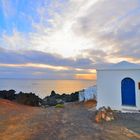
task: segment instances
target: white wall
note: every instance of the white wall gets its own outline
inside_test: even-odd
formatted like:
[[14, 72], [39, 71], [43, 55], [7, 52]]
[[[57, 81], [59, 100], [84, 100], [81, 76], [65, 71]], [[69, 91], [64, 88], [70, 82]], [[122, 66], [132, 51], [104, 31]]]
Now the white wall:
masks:
[[135, 82], [136, 100], [136, 105], [135, 109], [138, 110], [140, 110], [140, 90], [138, 88], [138, 82], [140, 82], [140, 70], [97, 70], [97, 109], [103, 106], [109, 106], [113, 109], [120, 110], [127, 108], [126, 109], [129, 107], [122, 106], [121, 91], [121, 82], [124, 78], [128, 77], [133, 79]]
[[96, 99], [97, 94], [95, 93], [97, 93], [96, 88], [96, 86], [92, 86], [90, 87], [89, 87], [85, 89], [83, 89], [83, 90], [79, 92], [79, 101], [81, 102], [82, 101], [86, 101], [92, 99]]

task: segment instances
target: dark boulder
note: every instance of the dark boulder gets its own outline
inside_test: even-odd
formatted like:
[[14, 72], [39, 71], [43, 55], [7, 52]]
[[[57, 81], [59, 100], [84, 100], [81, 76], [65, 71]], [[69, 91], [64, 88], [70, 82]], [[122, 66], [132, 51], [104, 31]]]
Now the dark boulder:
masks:
[[79, 92], [74, 92], [76, 93], [68, 94], [62, 94], [61, 97], [65, 102], [73, 102], [78, 101], [78, 98]]
[[56, 94], [55, 91], [52, 91], [50, 96], [45, 97], [43, 100], [42, 105], [44, 106], [48, 105], [49, 106], [55, 106], [57, 104], [63, 104], [65, 102], [71, 102], [78, 101], [78, 98], [79, 92], [77, 92], [70, 94], [65, 94], [59, 95], [61, 94]]
[[72, 98], [71, 99], [71, 95], [67, 94], [65, 94], [61, 95], [61, 96], [64, 102], [71, 102]]
[[16, 93], [15, 95], [16, 91], [15, 90], [11, 90], [7, 91], [8, 90], [2, 90], [4, 91], [0, 91], [0, 98], [11, 100], [15, 100], [16, 98]]
[[61, 95], [55, 93], [55, 91], [52, 91], [50, 96], [48, 97], [53, 97], [59, 99], [57, 98], [61, 98]]
[[42, 105], [55, 106], [57, 103], [57, 99], [54, 97], [52, 97], [48, 96], [44, 98], [42, 102]]
[[59, 104], [64, 104], [64, 101], [61, 99], [56, 99], [58, 105]]
[[53, 98], [48, 98], [47, 103], [48, 101], [48, 105], [53, 106], [54, 106], [58, 103], [57, 102], [56, 98], [51, 97]]
[[71, 96], [71, 102], [78, 101], [79, 92], [74, 92], [76, 93], [72, 93]]
[[18, 103], [26, 105], [35, 106], [39, 106], [41, 104], [42, 100], [37, 96], [33, 93], [26, 93], [20, 92], [19, 95], [18, 93], [15, 101]]
[[7, 91], [8, 90], [2, 90], [4, 91], [0, 91], [0, 98], [6, 99], [17, 102], [18, 103], [26, 105], [35, 106], [40, 106], [38, 105], [42, 104], [42, 99], [39, 98], [39, 97], [32, 93], [25, 93], [21, 92], [18, 94], [14, 94], [17, 92], [15, 90], [11, 90]]
[[51, 97], [56, 96], [57, 95], [54, 90], [52, 91], [51, 92], [50, 98]]

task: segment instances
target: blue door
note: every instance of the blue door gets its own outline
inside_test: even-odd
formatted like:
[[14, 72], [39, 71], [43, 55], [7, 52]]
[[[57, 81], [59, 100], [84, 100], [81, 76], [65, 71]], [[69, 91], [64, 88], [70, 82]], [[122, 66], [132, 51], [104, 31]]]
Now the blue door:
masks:
[[121, 84], [122, 98], [122, 105], [136, 106], [135, 95], [135, 83], [133, 79], [129, 78], [126, 78], [122, 80]]

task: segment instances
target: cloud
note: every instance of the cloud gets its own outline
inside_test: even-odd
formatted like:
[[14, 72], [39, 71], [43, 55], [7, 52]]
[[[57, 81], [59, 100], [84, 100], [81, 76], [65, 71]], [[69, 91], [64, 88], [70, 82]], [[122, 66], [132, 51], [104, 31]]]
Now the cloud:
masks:
[[65, 79], [69, 78], [70, 79], [74, 79], [75, 73], [75, 72], [70, 70], [66, 71], [58, 71], [56, 72], [55, 70], [44, 68], [45, 69], [39, 68], [23, 67], [10, 67], [6, 66], [8, 67], [0, 67], [0, 78], [30, 78], [37, 79], [35, 78], [43, 79], [47, 78], [45, 79]]
[[[91, 52], [98, 50], [102, 52], [103, 50], [106, 54], [106, 58], [105, 58], [108, 62], [112, 62], [116, 60], [124, 60], [124, 59], [132, 61], [139, 62], [140, 60], [140, 50], [139, 45], [140, 43], [139, 38], [140, 32], [138, 28], [140, 25], [139, 14], [140, 16], [140, 2], [137, 0], [132, 1], [130, 0], [120, 0], [116, 1], [106, 0], [102, 0], [100, 1], [99, 1], [90, 8], [89, 8], [87, 13], [79, 18], [75, 24], [74, 32], [78, 34], [76, 35], [81, 35], [87, 38], [89, 38], [94, 42], [92, 43], [96, 42], [96, 47], [91, 48]], [[100, 57], [102, 57], [102, 53], [101, 52]], [[93, 57], [94, 59], [94, 54]]]
[[[85, 48], [89, 48], [93, 47], [93, 42], [92, 44], [88, 43], [91, 41], [86, 38], [80, 37], [82, 36], [77, 36], [73, 31], [73, 25], [77, 18], [88, 8], [92, 1], [88, 0], [87, 2], [81, 1], [78, 3], [74, 1], [66, 2], [55, 1], [50, 3], [49, 8], [45, 3], [41, 8], [40, 5], [37, 9], [37, 15], [39, 19], [39, 22], [34, 21], [34, 20], [31, 16], [32, 20], [32, 24], [33, 32], [24, 33], [20, 32], [16, 29], [13, 29], [13, 33], [9, 35], [6, 34], [2, 35], [2, 38], [4, 46], [8, 46], [5, 48], [11, 48], [14, 50], [27, 50], [31, 49], [35, 50], [40, 51], [40, 50], [48, 53], [56, 53], [68, 58], [69, 57], [75, 57], [80, 54], [81, 50], [85, 50]], [[77, 7], [79, 10], [79, 12], [77, 12]]]
[[25, 50], [25, 46], [27, 51], [29, 48], [30, 43], [28, 43], [28, 39], [27, 39], [26, 35], [22, 34], [23, 33], [16, 31], [14, 28], [13, 31], [12, 35], [8, 35], [4, 33], [3, 35], [2, 33], [2, 41], [1, 42], [5, 49], [11, 50], [15, 51], [13, 50]]
[[[80, 78], [76, 76], [78, 75], [77, 74], [81, 75], [86, 74], [88, 73], [92, 75], [93, 72], [90, 71], [90, 69], [84, 70], [86, 69], [82, 69], [70, 68], [66, 69], [62, 67], [61, 69], [56, 69], [59, 67], [55, 66], [47, 65], [43, 65], [43, 67], [39, 64], [0, 64], [0, 78], [32, 78], [47, 79], [78, 79]], [[84, 79], [87, 77], [81, 77], [80, 79]], [[89, 77], [86, 78], [90, 79], [89, 78]]]
[[[139, 38], [140, 34], [139, 26], [140, 28], [140, 19], [138, 18], [140, 15], [140, 0], [119, 0], [115, 1], [109, 0], [68, 0], [70, 1], [58, 0], [60, 1], [55, 0], [50, 2], [46, 1], [42, 1], [34, 3], [33, 1], [29, 4], [28, 2], [26, 11], [22, 11], [22, 15], [27, 16], [27, 13], [29, 13], [27, 20], [29, 20], [32, 28], [31, 31], [22, 32], [16, 27], [13, 28], [11, 34], [3, 33], [1, 36], [0, 46], [3, 48], [0, 48], [0, 63], [11, 64], [16, 64], [19, 66], [25, 64], [27, 69], [27, 64], [34, 65], [32, 64], [44, 65], [52, 67], [64, 67], [70, 70], [61, 70], [65, 75], [78, 74], [82, 77], [97, 67], [124, 60], [133, 62], [140, 63], [140, 48], [139, 46], [140, 42]], [[34, 75], [44, 75], [44, 74], [39, 67], [39, 71], [34, 71]], [[49, 71], [50, 75], [55, 75], [54, 69], [51, 69], [53, 74]], [[29, 9], [31, 3], [33, 4], [33, 8]], [[7, 5], [13, 6], [8, 3]], [[10, 13], [7, 10], [6, 13]], [[61, 72], [60, 75], [64, 75]], [[18, 0], [18, 5], [20, 3]], [[19, 13], [21, 14], [21, 10]]]
[[84, 58], [79, 58], [75, 59], [69, 58], [64, 58], [60, 56], [61, 55], [47, 53], [39, 51], [32, 51], [34, 50], [18, 52], [9, 50], [2, 49], [0, 52], [0, 63], [5, 64], [28, 64], [26, 63], [34, 64], [38, 64], [38, 68], [41, 63], [43, 68], [43, 64], [46, 65], [50, 65], [60, 67], [58, 66], [62, 67], [77, 68], [88, 69], [92, 69], [94, 67], [93, 63], [90, 59]]
[[[79, 79], [79, 75], [77, 78], [77, 74], [81, 75], [90, 74], [95, 74], [95, 71], [93, 71], [94, 65], [91, 60], [83, 58], [76, 59], [64, 58], [58, 55], [54, 55], [47, 53], [46, 53], [39, 51], [27, 51], [17, 52], [9, 50], [2, 49], [0, 52], [0, 78], [6, 77], [7, 78], [40, 78], [59, 79]], [[80, 76], [80, 77], [85, 79], [86, 77]], [[89, 77], [86, 78], [90, 79], [89, 78]]]
[[[111, 62], [123, 60], [128, 60], [132, 61], [139, 62], [140, 57], [139, 56], [140, 51], [139, 47], [138, 47], [140, 43], [139, 38], [140, 33], [139, 29], [140, 23], [140, 19], [136, 17], [140, 16], [140, 4], [139, 0], [133, 0], [135, 1], [127, 0], [120, 0], [116, 1], [106, 0], [96, 1], [86, 0], [88, 1], [80, 0], [71, 0], [67, 2], [54, 1], [49, 4], [45, 1], [43, 6], [38, 4], [37, 12], [40, 18], [38, 22], [32, 21], [32, 26], [35, 32], [29, 32], [28, 34], [24, 34], [13, 28], [13, 35], [8, 35], [4, 34], [2, 37], [4, 46], [16, 50], [32, 50], [41, 51], [52, 54], [55, 53], [67, 58], [73, 57], [74, 58], [80, 57], [85, 59], [90, 57], [90, 58], [94, 63]], [[104, 60], [101, 59], [104, 52]], [[97, 57], [96, 52], [99, 52]], [[48, 19], [45, 21], [46, 17]]]

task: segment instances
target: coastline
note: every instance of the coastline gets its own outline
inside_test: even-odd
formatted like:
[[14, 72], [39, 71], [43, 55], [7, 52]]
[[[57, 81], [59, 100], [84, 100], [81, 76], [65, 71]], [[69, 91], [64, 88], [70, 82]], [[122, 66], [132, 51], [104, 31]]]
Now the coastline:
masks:
[[29, 92], [37, 93], [35, 94], [42, 98], [43, 98], [50, 95], [51, 91], [53, 90], [57, 93], [61, 94], [65, 93], [66, 94], [71, 94], [73, 92], [78, 91], [85, 88], [90, 86], [92, 85], [96, 85], [96, 81], [88, 80], [45, 80], [47, 79], [39, 80], [34, 80], [30, 79], [26, 80], [18, 79], [0, 79], [0, 90], [5, 90], [14, 89], [18, 94], [21, 91], [25, 93], [31, 93]]
[[0, 98], [5, 99], [16, 102], [17, 103], [23, 104], [25, 105], [36, 106], [45, 107], [52, 106], [56, 106], [58, 104], [63, 104], [67, 102], [73, 102], [78, 101], [79, 92], [75, 92], [70, 94], [61, 94], [63, 95], [55, 93], [55, 91], [52, 91], [50, 95], [43, 98], [42, 98], [38, 96], [34, 93], [28, 93], [20, 92], [17, 94], [15, 90], [11, 89], [12, 90], [4, 90], [0, 91]]

